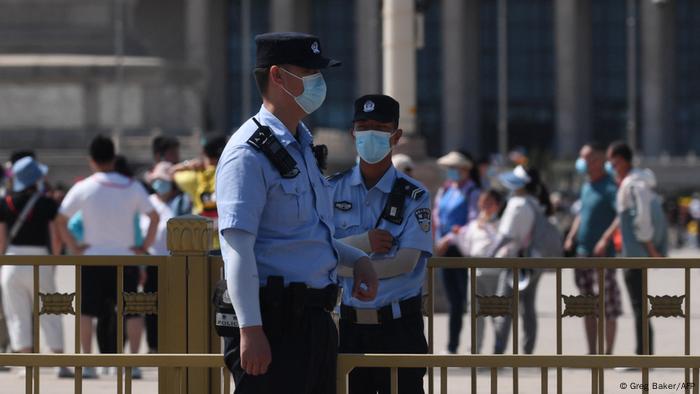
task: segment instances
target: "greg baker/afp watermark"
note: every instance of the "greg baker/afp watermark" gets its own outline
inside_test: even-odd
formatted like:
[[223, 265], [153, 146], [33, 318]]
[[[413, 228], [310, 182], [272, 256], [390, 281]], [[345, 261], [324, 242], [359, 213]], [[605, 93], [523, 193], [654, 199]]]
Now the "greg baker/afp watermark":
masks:
[[677, 382], [673, 383], [667, 382], [652, 382], [648, 384], [641, 383], [635, 382], [622, 382], [618, 385], [620, 389], [625, 390], [647, 392], [651, 389], [652, 390], [673, 391], [684, 391], [687, 389], [692, 389], [695, 387], [695, 383], [691, 382]]

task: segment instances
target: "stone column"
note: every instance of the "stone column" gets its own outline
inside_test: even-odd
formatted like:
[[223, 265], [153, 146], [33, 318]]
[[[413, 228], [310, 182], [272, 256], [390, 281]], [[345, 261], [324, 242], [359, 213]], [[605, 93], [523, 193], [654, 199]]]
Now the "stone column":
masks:
[[401, 105], [400, 124], [405, 136], [409, 138], [416, 134], [416, 107], [417, 103], [416, 96], [417, 85], [416, 76], [416, 18], [414, 2], [403, 0], [384, 0], [382, 9], [383, 49], [383, 93], [394, 97]]
[[479, 74], [479, 56], [480, 52], [479, 33], [479, 0], [442, 0], [441, 46], [442, 54], [442, 117], [443, 121], [442, 144], [443, 151], [458, 149], [465, 149], [476, 155], [480, 155], [481, 149]]
[[270, 0], [270, 31], [287, 31], [310, 32], [312, 19], [312, 8], [311, 6], [312, 0]]
[[646, 155], [656, 156], [664, 152], [672, 153], [675, 147], [674, 134], [674, 61], [675, 51], [674, 28], [675, 4], [674, 0], [659, 2], [648, 0], [642, 0], [640, 10], [641, 24], [639, 29], [641, 53], [640, 59], [641, 83], [641, 108], [642, 152]]
[[586, 142], [591, 136], [592, 95], [591, 90], [591, 14], [589, 0], [556, 0], [554, 6], [556, 93], [555, 99], [556, 117], [556, 139], [558, 147], [557, 151], [560, 157], [570, 158], [576, 156], [582, 144]]
[[355, 0], [355, 67], [356, 73], [355, 94], [357, 97], [367, 94], [381, 93], [382, 85], [381, 79], [382, 67], [381, 36], [381, 5], [379, 0]]

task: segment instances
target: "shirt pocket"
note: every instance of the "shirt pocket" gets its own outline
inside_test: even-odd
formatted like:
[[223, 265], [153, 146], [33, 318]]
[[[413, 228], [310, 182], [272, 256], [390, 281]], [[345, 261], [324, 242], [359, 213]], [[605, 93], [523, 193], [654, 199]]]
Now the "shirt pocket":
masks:
[[334, 209], [334, 223], [339, 236], [344, 237], [362, 232], [357, 230], [361, 224], [361, 218], [359, 210], [354, 208], [349, 211], [343, 211], [339, 209]]
[[297, 179], [281, 179], [277, 185], [273, 186], [267, 206], [266, 212], [272, 222], [288, 226], [295, 226], [302, 225], [309, 220], [311, 209], [311, 198], [309, 194], [308, 185], [305, 185]]

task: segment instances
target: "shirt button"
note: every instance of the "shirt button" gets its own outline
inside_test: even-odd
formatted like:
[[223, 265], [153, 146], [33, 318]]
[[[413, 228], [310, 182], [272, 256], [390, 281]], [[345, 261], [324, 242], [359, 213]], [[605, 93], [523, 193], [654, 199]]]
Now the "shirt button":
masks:
[[369, 201], [365, 201], [365, 205], [368, 206], [370, 205], [370, 202]]

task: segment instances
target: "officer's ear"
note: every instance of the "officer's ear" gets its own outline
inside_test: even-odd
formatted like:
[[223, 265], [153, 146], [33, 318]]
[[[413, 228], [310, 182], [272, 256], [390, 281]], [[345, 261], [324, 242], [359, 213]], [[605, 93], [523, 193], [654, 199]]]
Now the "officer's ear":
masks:
[[392, 146], [396, 146], [401, 137], [403, 132], [402, 129], [397, 129], [393, 134], [390, 141]]
[[270, 67], [269, 74], [269, 80], [273, 82], [277, 85], [283, 85], [283, 80], [281, 75], [282, 71], [279, 66], [275, 65], [274, 65]]

